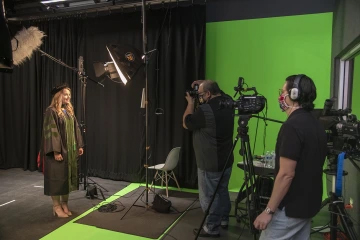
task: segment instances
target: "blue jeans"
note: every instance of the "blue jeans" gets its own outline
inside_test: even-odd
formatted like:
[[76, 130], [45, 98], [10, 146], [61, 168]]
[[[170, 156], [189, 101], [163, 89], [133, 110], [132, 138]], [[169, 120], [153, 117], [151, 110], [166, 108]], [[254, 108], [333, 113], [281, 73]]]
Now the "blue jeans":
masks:
[[[228, 190], [228, 186], [231, 173], [232, 167], [230, 167], [225, 170], [224, 175], [220, 184], [214, 200], [209, 211], [209, 214], [206, 219], [205, 223], [203, 227], [206, 232], [210, 234], [219, 234], [219, 227], [221, 223], [228, 224], [229, 220], [229, 215], [231, 208], [231, 204]], [[198, 168], [198, 176], [199, 198], [201, 207], [204, 212], [206, 211], [209, 205], [216, 188], [221, 176], [221, 172], [210, 172], [202, 170]]]

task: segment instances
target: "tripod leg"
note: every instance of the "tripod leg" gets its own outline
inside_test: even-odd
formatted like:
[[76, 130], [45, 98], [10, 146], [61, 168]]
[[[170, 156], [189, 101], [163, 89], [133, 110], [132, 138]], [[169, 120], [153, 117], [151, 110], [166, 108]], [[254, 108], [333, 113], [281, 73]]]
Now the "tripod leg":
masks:
[[89, 184], [94, 184], [99, 188], [103, 189], [105, 192], [110, 192], [108, 190], [99, 184], [89, 177], [84, 177], [87, 178], [88, 185]]
[[99, 190], [101, 194], [104, 201], [106, 200], [105, 196], [104, 196], [103, 192], [99, 187]]
[[235, 212], [234, 214], [238, 223], [239, 222], [241, 221], [241, 216], [238, 215], [239, 204], [246, 196], [246, 192], [244, 190], [245, 186], [247, 183], [247, 181], [245, 180], [240, 189], [236, 199], [235, 200]]
[[340, 217], [341, 223], [346, 235], [350, 240], [357, 240], [355, 232], [353, 228], [353, 224], [351, 220], [348, 216], [347, 212], [345, 211], [344, 204], [343, 202], [337, 202], [336, 205], [337, 212], [338, 212]]
[[239, 203], [240, 202], [244, 199], [245, 199], [246, 195], [246, 193], [244, 189], [247, 183], [247, 180], [245, 180], [241, 187], [239, 191], [236, 199], [235, 202]]
[[146, 187], [143, 191], [133, 203], [121, 218], [120, 220], [122, 220], [127, 214], [135, 204], [145, 192], [146, 191], [147, 191]]
[[327, 204], [331, 202], [331, 198], [329, 197], [330, 198], [326, 198], [326, 199], [322, 201], [321, 205], [321, 209], [327, 205]]

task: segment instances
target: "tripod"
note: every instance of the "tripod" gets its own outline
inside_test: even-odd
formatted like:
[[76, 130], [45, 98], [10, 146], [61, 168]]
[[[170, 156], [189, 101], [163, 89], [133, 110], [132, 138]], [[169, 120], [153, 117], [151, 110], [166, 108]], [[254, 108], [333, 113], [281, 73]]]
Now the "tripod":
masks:
[[230, 152], [228, 156], [220, 178], [207, 209], [205, 212], [205, 215], [200, 226], [195, 239], [198, 239], [201, 230], [209, 213], [209, 211], [214, 201], [221, 182], [222, 181], [227, 164], [236, 145], [240, 137], [241, 140], [241, 147], [239, 153], [243, 158], [245, 173], [245, 182], [251, 185], [246, 184], [246, 194], [247, 202], [246, 200], [247, 214], [249, 225], [250, 231], [252, 232], [255, 240], [257, 239], [258, 230], [254, 227], [253, 223], [257, 215], [256, 209], [257, 209], [258, 198], [254, 190], [255, 178], [253, 163], [253, 159], [250, 146], [248, 131], [248, 122], [252, 115], [240, 115], [238, 121], [237, 136], [235, 137], [233, 145]]
[[[353, 228], [353, 223], [349, 217], [345, 209], [344, 203], [341, 197], [341, 190], [336, 191], [335, 186], [336, 180], [341, 173], [341, 177], [345, 176], [349, 173], [342, 170], [342, 161], [343, 160], [339, 161], [345, 154], [342, 157], [340, 153], [338, 159], [338, 164], [334, 164], [334, 157], [329, 155], [329, 168], [324, 170], [324, 173], [332, 176], [332, 190], [329, 197], [322, 202], [321, 209], [329, 203], [330, 219], [330, 240], [337, 240], [339, 230], [338, 223], [338, 216], [340, 219], [341, 225], [347, 238], [351, 240], [357, 240], [356, 234]], [[323, 227], [313, 232], [313, 233], [318, 232], [326, 228], [327, 227]], [[358, 170], [360, 168], [352, 161], [351, 161]], [[338, 172], [338, 168], [341, 163], [340, 170]]]

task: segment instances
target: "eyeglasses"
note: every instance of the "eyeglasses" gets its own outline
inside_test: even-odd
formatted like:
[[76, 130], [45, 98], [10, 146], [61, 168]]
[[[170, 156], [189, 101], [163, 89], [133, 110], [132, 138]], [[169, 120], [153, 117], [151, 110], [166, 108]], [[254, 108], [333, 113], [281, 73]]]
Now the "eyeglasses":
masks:
[[198, 91], [198, 96], [201, 97], [207, 92], [205, 92], [199, 93]]
[[279, 89], [279, 95], [282, 95], [285, 91], [283, 89]]

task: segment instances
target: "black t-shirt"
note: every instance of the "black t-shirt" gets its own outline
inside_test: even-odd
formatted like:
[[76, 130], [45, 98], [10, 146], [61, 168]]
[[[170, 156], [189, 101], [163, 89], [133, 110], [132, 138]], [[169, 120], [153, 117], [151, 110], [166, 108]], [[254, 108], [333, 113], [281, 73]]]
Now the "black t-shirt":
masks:
[[[197, 167], [203, 170], [213, 172], [221, 172], [225, 165], [228, 167], [232, 166], [234, 158], [231, 150], [232, 150], [234, 126], [234, 109], [220, 108], [220, 101], [233, 100], [225, 95], [222, 95], [209, 100], [207, 104], [203, 104], [192, 114], [187, 115], [185, 118], [185, 124], [188, 129], [189, 130], [193, 131], [193, 145], [196, 157]], [[229, 161], [226, 164], [227, 156], [231, 153]]]
[[285, 157], [297, 161], [294, 178], [288, 191], [279, 206], [280, 210], [285, 207], [286, 216], [296, 218], [311, 218], [317, 214], [320, 209], [323, 191], [323, 184], [322, 180], [323, 172], [323, 167], [327, 152], [327, 140], [325, 130], [319, 121], [309, 112], [303, 109], [298, 109], [293, 112], [282, 126], [279, 132], [276, 145], [276, 175], [279, 171], [279, 157]]

